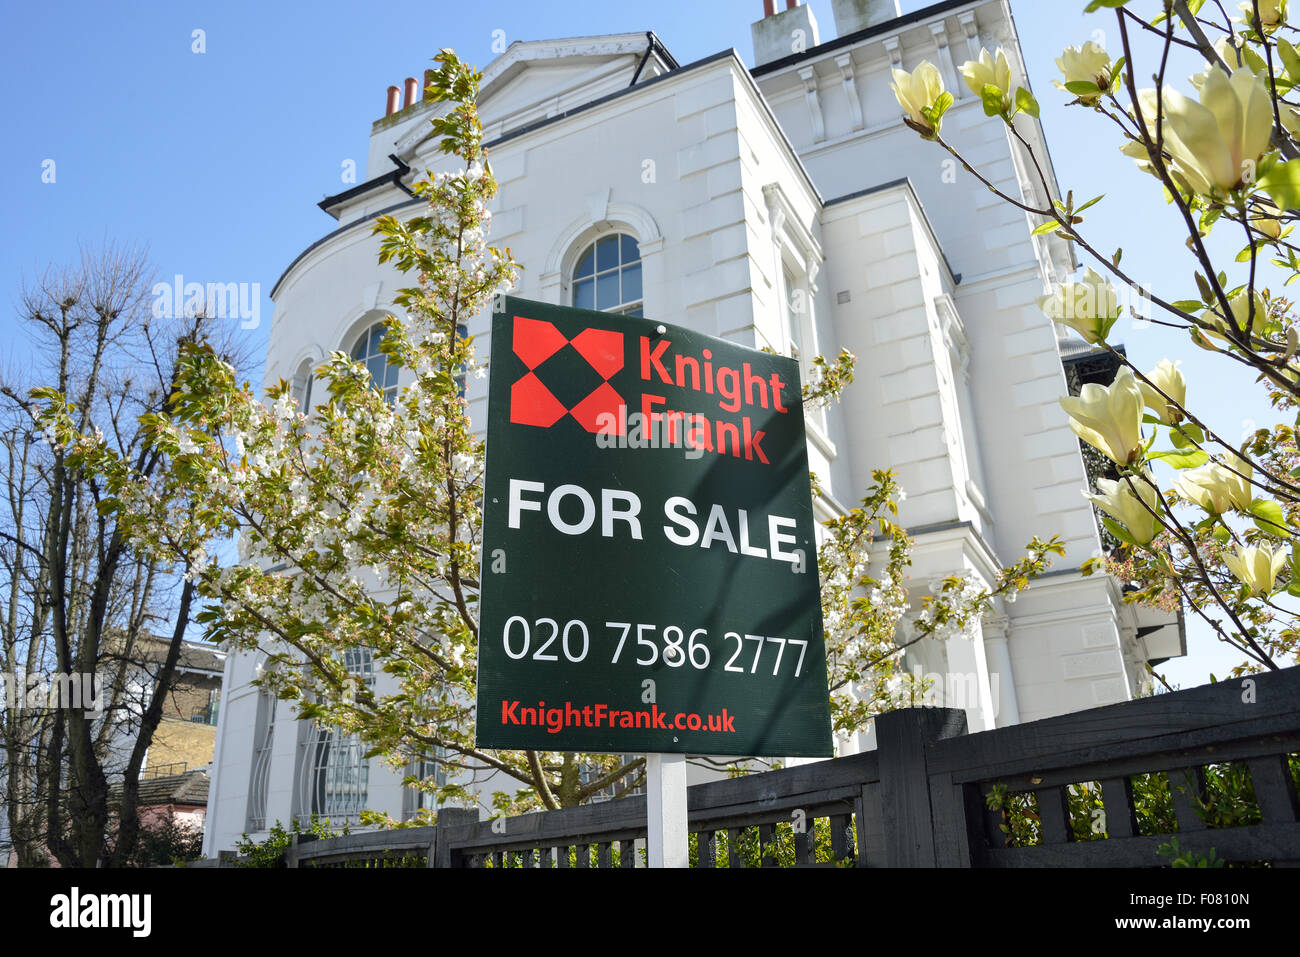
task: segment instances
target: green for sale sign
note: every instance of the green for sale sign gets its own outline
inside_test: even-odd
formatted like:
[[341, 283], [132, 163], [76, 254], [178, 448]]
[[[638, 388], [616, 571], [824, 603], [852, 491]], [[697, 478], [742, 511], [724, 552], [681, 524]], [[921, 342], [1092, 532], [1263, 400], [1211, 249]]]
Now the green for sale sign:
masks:
[[798, 362], [646, 319], [561, 307], [506, 297], [497, 300], [492, 325], [477, 696], [477, 743], [483, 747], [561, 751], [827, 757], [832, 751], [814, 527]]

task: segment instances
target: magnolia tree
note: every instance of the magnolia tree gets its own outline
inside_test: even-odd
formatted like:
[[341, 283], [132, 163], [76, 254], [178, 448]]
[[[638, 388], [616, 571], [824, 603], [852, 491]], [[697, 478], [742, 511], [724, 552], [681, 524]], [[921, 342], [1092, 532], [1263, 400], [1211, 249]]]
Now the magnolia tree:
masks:
[[[211, 639], [268, 655], [259, 682], [281, 698], [296, 702], [299, 715], [359, 736], [400, 770], [418, 758], [440, 764], [446, 774], [406, 780], [442, 802], [475, 800], [490, 777], [499, 810], [568, 806], [636, 784], [644, 762], [615, 756], [479, 749], [474, 739], [483, 445], [470, 426], [462, 379], [486, 373], [463, 329], [516, 281], [511, 253], [488, 246], [488, 203], [498, 190], [484, 154], [476, 105], [479, 75], [443, 50], [427, 92], [444, 106], [432, 125], [451, 167], [415, 187], [429, 208], [411, 221], [380, 217], [381, 257], [415, 280], [394, 298], [406, 319], [388, 318], [382, 352], [410, 381], [387, 401], [362, 365], [337, 352], [315, 374], [329, 396], [310, 410], [299, 409], [282, 381], [261, 401], [211, 349], [198, 344], [184, 350], [169, 412], [145, 419], [152, 441], [170, 464], [165, 472], [146, 475], [94, 435], [80, 434], [68, 407], [56, 396], [44, 406], [43, 422], [67, 449], [70, 463], [106, 477], [113, 497], [104, 503], [141, 548], [184, 561], [209, 607], [200, 616]], [[906, 645], [963, 631], [1000, 595], [1013, 595], [1063, 550], [1058, 541], [1033, 541], [1028, 555], [986, 584], [953, 577], [917, 608], [910, 608], [906, 586], [911, 540], [892, 519], [900, 493], [892, 473], [881, 471], [861, 507], [829, 524], [820, 557], [834, 727], [847, 735], [888, 707], [916, 702], [925, 691], [898, 663]], [[846, 352], [832, 360], [816, 359], [818, 377], [804, 393], [807, 403], [830, 401], [852, 378], [853, 356]], [[239, 534], [238, 561], [217, 561], [212, 542]], [[912, 611], [916, 619], [900, 641], [899, 622]], [[360, 664], [368, 655], [378, 680]]]
[[[1176, 344], [1192, 343], [1222, 362], [1251, 370], [1276, 414], [1288, 420], [1300, 399], [1300, 329], [1289, 301], [1269, 291], [1269, 278], [1287, 286], [1300, 275], [1299, 248], [1287, 241], [1300, 203], [1300, 52], [1292, 45], [1285, 0], [1242, 2], [1232, 18], [1219, 3], [1164, 1], [1139, 16], [1125, 0], [1092, 0], [1087, 12], [1111, 7], [1122, 49], [1109, 52], [1093, 41], [1065, 49], [1057, 62], [1063, 78], [1055, 84], [1084, 119], [1119, 130], [1123, 152], [1164, 196], [1182, 227], [1194, 262], [1181, 288], [1162, 296], [1145, 290], [1121, 266], [1121, 250], [1106, 255], [1091, 243], [1080, 214], [1102, 197], [1074, 206], [1073, 195], [1039, 206], [1001, 191], [941, 135], [942, 117], [953, 101], [932, 63], [894, 72], [894, 88], [909, 127], [948, 151], [999, 197], [1031, 215], [1036, 234], [1055, 233], [1080, 248], [1093, 262], [1080, 281], [1061, 284], [1039, 301], [1047, 316], [1112, 354], [1121, 365], [1111, 385], [1086, 384], [1078, 397], [1060, 400], [1073, 431], [1112, 463], [1114, 479], [1100, 478], [1090, 498], [1104, 514], [1104, 526], [1123, 545], [1110, 559], [1096, 560], [1134, 586], [1125, 599], [1176, 608], [1180, 600], [1245, 657], [1235, 673], [1277, 668], [1295, 660], [1298, 645], [1293, 598], [1300, 596], [1294, 537], [1300, 521], [1300, 464], [1293, 427], [1282, 424], [1231, 443], [1193, 410], [1204, 405], [1175, 362], [1165, 359], [1151, 369], [1140, 369], [1109, 341], [1122, 310], [1117, 286], [1149, 300], [1153, 321]], [[960, 73], [989, 116], [1001, 118], [1045, 196], [1053, 196], [1043, 161], [1021, 130], [1022, 114], [1038, 117], [1039, 106], [1026, 87], [1017, 88], [1001, 49], [964, 64]], [[1170, 74], [1170, 58], [1196, 57], [1203, 68], [1180, 86]], [[1234, 263], [1216, 264], [1209, 249], [1211, 233], [1237, 252]], [[1154, 87], [1138, 86], [1141, 76], [1151, 77]]]

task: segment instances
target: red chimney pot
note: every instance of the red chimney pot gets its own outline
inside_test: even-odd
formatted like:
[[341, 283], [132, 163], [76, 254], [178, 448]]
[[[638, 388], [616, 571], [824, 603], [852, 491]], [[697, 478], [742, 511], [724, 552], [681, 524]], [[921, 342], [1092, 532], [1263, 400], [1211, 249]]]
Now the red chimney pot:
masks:
[[418, 90], [418, 81], [413, 77], [407, 77], [404, 82], [405, 90], [405, 95], [403, 108], [410, 106], [417, 102]]
[[389, 86], [387, 91], [386, 116], [391, 115], [399, 110], [401, 90], [396, 86]]

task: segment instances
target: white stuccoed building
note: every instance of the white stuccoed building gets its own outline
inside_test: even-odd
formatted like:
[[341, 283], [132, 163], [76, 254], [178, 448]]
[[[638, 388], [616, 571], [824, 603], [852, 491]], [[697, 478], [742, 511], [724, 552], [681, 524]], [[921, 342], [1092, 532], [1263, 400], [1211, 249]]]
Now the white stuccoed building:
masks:
[[[1034, 300], [1076, 268], [1068, 246], [1054, 237], [1031, 237], [1032, 222], [903, 125], [890, 85], [890, 68], [935, 62], [957, 100], [944, 118], [943, 133], [1005, 191], [1040, 202], [1043, 189], [1017, 153], [1000, 118], [987, 119], [957, 70], [982, 47], [1006, 49], [1018, 85], [1028, 85], [1007, 0], [946, 1], [900, 17], [894, 0], [834, 0], [836, 39], [824, 39], [807, 6], [772, 12], [754, 25], [754, 69], [733, 49], [681, 66], [651, 32], [516, 43], [485, 67], [480, 105], [493, 170], [500, 183], [490, 237], [525, 266], [516, 295], [543, 301], [638, 313], [748, 345], [811, 357], [850, 348], [858, 357], [857, 378], [839, 405], [808, 415], [810, 460], [828, 494], [814, 504], [824, 519], [857, 502], [878, 467], [894, 467], [907, 493], [900, 515], [915, 538], [914, 598], [945, 576], [963, 572], [989, 579], [1035, 536], [1061, 535], [1069, 549], [1049, 574], [966, 638], [909, 648], [906, 667], [941, 676], [942, 703], [965, 708], [973, 732], [1125, 700], [1142, 690], [1146, 662], [1184, 654], [1181, 622], [1123, 605], [1117, 581], [1077, 571], [1101, 547], [1079, 446], [1058, 404], [1080, 344], [1064, 342]], [[391, 87], [388, 114], [372, 124], [365, 182], [320, 203], [338, 226], [299, 255], [277, 281], [265, 379], [291, 379], [301, 401], [310, 402], [311, 370], [336, 348], [364, 358], [374, 350], [368, 333], [386, 314], [403, 277], [377, 261], [376, 215], [416, 215], [422, 204], [407, 190], [420, 170], [442, 168], [417, 80], [407, 80], [404, 104]], [[366, 807], [410, 815], [418, 800], [357, 743], [299, 721], [254, 686], [258, 655], [228, 656], [206, 838], [208, 854], [314, 811], [339, 822]], [[469, 397], [475, 422], [485, 422], [486, 382], [471, 380]], [[1046, 156], [1039, 123], [1022, 114], [1018, 128]], [[482, 354], [489, 346], [487, 315], [471, 328]], [[836, 742], [842, 754], [872, 746], [863, 736]], [[372, 370], [393, 388], [380, 357]]]

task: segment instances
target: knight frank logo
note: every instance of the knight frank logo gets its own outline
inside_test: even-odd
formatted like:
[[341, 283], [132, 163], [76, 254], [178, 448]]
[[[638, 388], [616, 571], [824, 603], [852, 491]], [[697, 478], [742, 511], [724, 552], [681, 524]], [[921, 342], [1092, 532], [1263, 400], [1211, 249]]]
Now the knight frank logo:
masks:
[[619, 414], [626, 402], [608, 381], [624, 367], [624, 335], [617, 331], [587, 328], [570, 340], [550, 322], [515, 315], [512, 336], [512, 350], [529, 371], [511, 386], [510, 421], [517, 424], [549, 428], [568, 414], [589, 433], [609, 432], [611, 422], [626, 422], [626, 417]]

